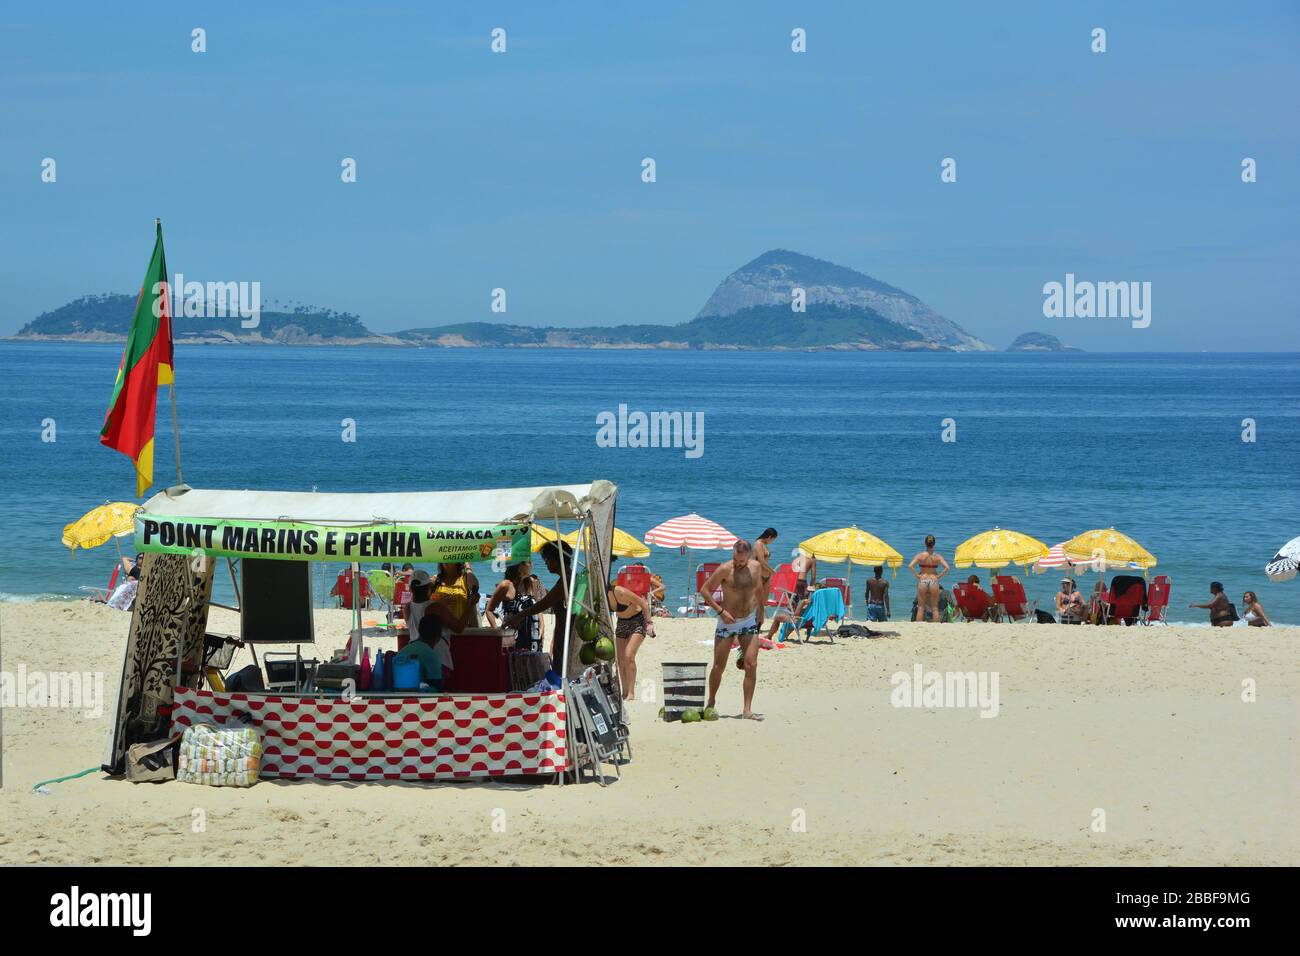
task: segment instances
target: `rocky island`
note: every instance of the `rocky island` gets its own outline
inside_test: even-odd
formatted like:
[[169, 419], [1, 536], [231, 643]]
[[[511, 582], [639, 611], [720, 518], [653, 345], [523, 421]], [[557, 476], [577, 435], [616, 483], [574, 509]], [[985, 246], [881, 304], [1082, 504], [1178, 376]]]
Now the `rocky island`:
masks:
[[[653, 324], [579, 327], [527, 326], [488, 322], [464, 322], [375, 334], [354, 314], [298, 306], [290, 311], [262, 311], [256, 328], [245, 328], [238, 316], [197, 318], [177, 315], [173, 330], [178, 343], [333, 345], [412, 345], [433, 347], [739, 349], [790, 350], [994, 351], [988, 345], [910, 294], [855, 270], [786, 250], [770, 250], [731, 273], [717, 287], [694, 318], [678, 325]], [[122, 293], [82, 297], [30, 321], [13, 337], [18, 340], [123, 341], [136, 297]]]

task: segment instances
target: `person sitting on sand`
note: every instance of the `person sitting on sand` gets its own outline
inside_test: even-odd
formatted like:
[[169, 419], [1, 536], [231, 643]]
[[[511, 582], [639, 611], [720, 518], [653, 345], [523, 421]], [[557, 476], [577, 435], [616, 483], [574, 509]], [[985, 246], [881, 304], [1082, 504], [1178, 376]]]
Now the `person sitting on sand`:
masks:
[[1092, 624], [1096, 625], [1104, 622], [1109, 595], [1104, 578], [1099, 578], [1095, 584], [1089, 603], [1089, 619]]
[[671, 617], [671, 613], [664, 603], [666, 591], [662, 577], [658, 574], [652, 573], [649, 578], [651, 583], [649, 594], [652, 617]]
[[139, 563], [133, 563], [130, 567], [125, 578], [103, 602], [109, 607], [117, 610], [126, 611], [132, 610], [138, 591], [141, 571]]
[[866, 613], [869, 621], [876, 622], [888, 621], [891, 613], [889, 591], [889, 581], [883, 578], [883, 566], [876, 566], [873, 571], [873, 577], [868, 580], [866, 587]]
[[992, 595], [981, 587], [979, 575], [972, 574], [967, 578], [968, 591], [978, 592], [984, 596], [988, 604], [992, 605], [993, 601]]
[[103, 591], [96, 589], [86, 600], [92, 603], [105, 604], [118, 610], [131, 610], [138, 590], [143, 554], [138, 554], [134, 559], [124, 556], [119, 557], [120, 564], [126, 574], [111, 591]]
[[1082, 623], [1086, 615], [1086, 605], [1072, 578], [1066, 577], [1061, 581], [1061, 589], [1055, 596], [1055, 606], [1060, 623]]
[[1250, 627], [1267, 627], [1271, 625], [1254, 591], [1247, 591], [1243, 593], [1242, 606], [1244, 613], [1244, 619]]
[[925, 620], [927, 613], [935, 624], [941, 621], [939, 609], [939, 595], [941, 578], [949, 571], [949, 566], [944, 557], [934, 551], [936, 539], [932, 534], [925, 538], [925, 548], [914, 556], [907, 566], [917, 578], [917, 602], [920, 620]]
[[1224, 591], [1224, 586], [1219, 582], [1215, 581], [1210, 584], [1212, 598], [1210, 602], [1201, 604], [1193, 603], [1189, 604], [1189, 608], [1196, 609], [1208, 609], [1210, 613], [1210, 624], [1214, 627], [1231, 627], [1235, 616], [1233, 608]]
[[[709, 677], [709, 694], [706, 708], [713, 708], [734, 639], [740, 643], [740, 655], [735, 664], [745, 671], [743, 686], [743, 718], [761, 720], [762, 716], [752, 712], [752, 700], [755, 687], [759, 647], [756, 611], [767, 595], [762, 582], [760, 563], [754, 558], [748, 541], [739, 538], [733, 546], [733, 557], [715, 570], [699, 589], [699, 597], [718, 614], [715, 635], [713, 664]], [[712, 595], [721, 588], [723, 602], [719, 605]]]
[[808, 640], [812, 634], [814, 627], [812, 619], [799, 623], [812, 602], [811, 594], [806, 594], [804, 598], [792, 598], [793, 607], [779, 608], [774, 612], [771, 625], [765, 637], [766, 642], [772, 642], [777, 631], [784, 625], [788, 624], [792, 632], [798, 630], [801, 626], [805, 633], [804, 640]]

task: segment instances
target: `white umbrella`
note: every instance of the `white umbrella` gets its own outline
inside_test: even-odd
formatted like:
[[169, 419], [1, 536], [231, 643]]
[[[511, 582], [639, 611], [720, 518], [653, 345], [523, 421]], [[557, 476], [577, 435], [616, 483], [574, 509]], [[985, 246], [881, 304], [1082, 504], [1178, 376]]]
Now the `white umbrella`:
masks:
[[1285, 581], [1295, 578], [1300, 567], [1300, 535], [1285, 544], [1280, 548], [1274, 558], [1265, 568], [1265, 573], [1271, 581]]

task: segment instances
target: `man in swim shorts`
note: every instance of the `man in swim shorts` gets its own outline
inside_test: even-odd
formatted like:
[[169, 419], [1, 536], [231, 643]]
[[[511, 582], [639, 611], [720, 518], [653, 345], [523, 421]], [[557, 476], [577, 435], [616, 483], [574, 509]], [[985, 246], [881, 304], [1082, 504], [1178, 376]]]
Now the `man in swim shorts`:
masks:
[[[736, 665], [745, 671], [743, 686], [743, 718], [761, 720], [762, 716], [752, 713], [752, 700], [755, 687], [759, 646], [756, 613], [764, 598], [760, 563], [753, 555], [750, 543], [742, 539], [734, 543], [732, 560], [720, 565], [701, 587], [699, 593], [702, 600], [719, 615], [715, 629], [714, 659], [709, 678], [709, 694], [707, 707], [714, 707], [718, 690], [726, 668], [733, 639], [739, 642], [742, 651]], [[721, 590], [722, 600], [719, 605], [712, 596], [716, 590]]]

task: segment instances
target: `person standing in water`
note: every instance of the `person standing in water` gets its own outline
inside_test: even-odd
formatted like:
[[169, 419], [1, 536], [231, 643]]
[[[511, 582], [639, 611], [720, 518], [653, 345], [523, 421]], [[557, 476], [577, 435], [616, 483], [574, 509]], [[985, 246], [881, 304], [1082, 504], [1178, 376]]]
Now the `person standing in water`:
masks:
[[914, 556], [908, 564], [908, 568], [917, 577], [917, 619], [924, 620], [928, 609], [933, 622], [941, 622], [939, 607], [940, 580], [949, 570], [949, 566], [944, 557], [934, 551], [935, 538], [932, 534], [925, 537], [925, 548]]

